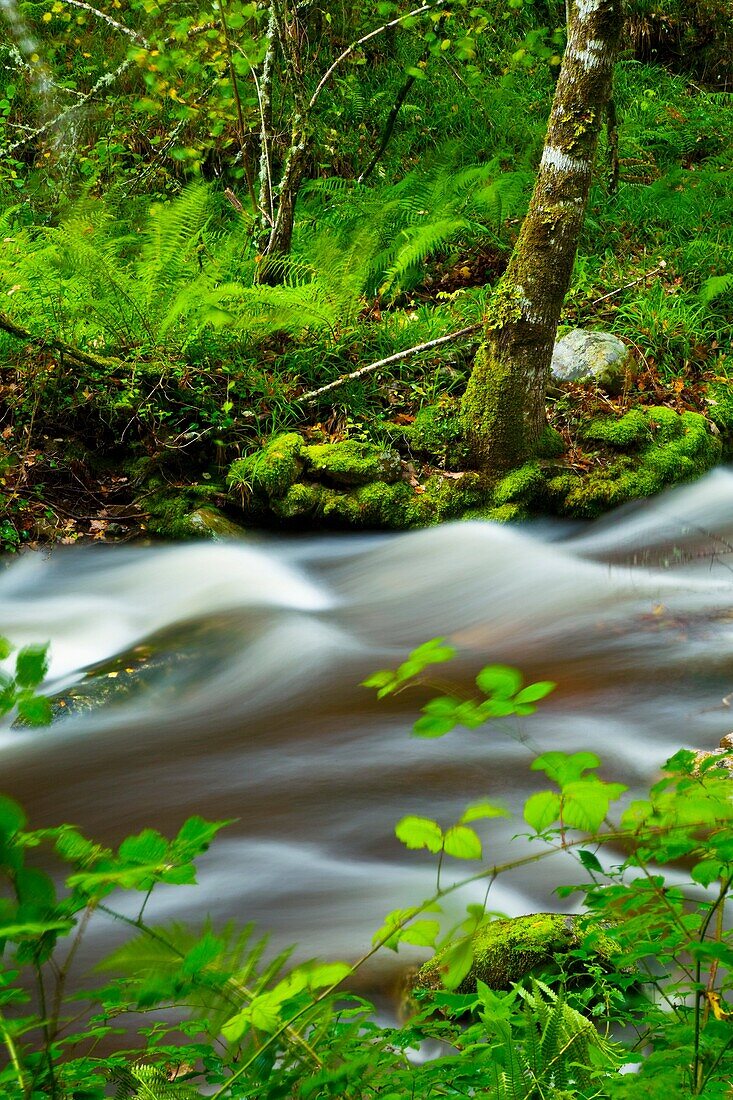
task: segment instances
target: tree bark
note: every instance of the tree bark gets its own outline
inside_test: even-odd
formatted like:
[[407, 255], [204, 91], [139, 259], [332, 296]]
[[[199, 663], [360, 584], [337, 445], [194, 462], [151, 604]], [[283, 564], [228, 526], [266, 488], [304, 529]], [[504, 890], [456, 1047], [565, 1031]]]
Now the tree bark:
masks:
[[497, 474], [523, 462], [534, 452], [545, 425], [545, 393], [558, 322], [570, 280], [587, 204], [599, 134], [611, 93], [613, 70], [621, 33], [623, 0], [568, 0], [568, 41], [555, 91], [544, 147], [531, 201], [507, 269], [491, 298], [484, 321], [485, 336], [477, 355], [462, 406], [463, 425], [477, 468]]

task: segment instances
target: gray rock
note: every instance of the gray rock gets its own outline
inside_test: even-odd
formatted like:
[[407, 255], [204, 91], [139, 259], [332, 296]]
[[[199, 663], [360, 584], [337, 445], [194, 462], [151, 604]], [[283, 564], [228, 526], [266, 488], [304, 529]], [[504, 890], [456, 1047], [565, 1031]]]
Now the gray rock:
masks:
[[200, 507], [186, 517], [190, 526], [192, 535], [212, 539], [216, 539], [236, 537], [241, 537], [246, 534], [245, 530], [237, 524], [231, 521], [214, 507]]
[[574, 329], [557, 341], [554, 348], [551, 366], [552, 376], [559, 382], [582, 381], [594, 381], [611, 394], [622, 392], [627, 375], [633, 368], [634, 360], [627, 346], [615, 335], [605, 332]]

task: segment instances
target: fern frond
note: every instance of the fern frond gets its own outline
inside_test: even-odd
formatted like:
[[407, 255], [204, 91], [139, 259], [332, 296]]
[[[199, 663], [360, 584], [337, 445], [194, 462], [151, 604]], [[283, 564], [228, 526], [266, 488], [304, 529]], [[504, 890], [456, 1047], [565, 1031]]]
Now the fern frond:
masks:
[[165, 1072], [157, 1067], [142, 1063], [136, 1063], [127, 1067], [114, 1069], [111, 1074], [112, 1082], [116, 1085], [115, 1100], [200, 1100], [201, 1092], [192, 1085], [169, 1080]]

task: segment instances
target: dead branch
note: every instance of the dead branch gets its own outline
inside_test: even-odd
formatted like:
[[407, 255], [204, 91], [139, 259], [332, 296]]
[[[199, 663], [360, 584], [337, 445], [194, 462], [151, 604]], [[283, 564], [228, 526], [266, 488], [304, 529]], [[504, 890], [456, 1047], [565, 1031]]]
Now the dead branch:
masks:
[[341, 386], [347, 382], [361, 377], [378, 369], [472, 334], [480, 330], [482, 324], [474, 324], [450, 334], [405, 350], [364, 366], [352, 372], [341, 376], [331, 383], [302, 395], [298, 400], [303, 403], [312, 401], [316, 398]]
[[121, 361], [114, 359], [109, 359], [92, 355], [55, 337], [37, 336], [16, 323], [6, 314], [0, 311], [0, 329], [16, 338], [37, 346], [54, 349], [60, 352], [70, 359], [78, 363], [100, 369], [118, 368]]

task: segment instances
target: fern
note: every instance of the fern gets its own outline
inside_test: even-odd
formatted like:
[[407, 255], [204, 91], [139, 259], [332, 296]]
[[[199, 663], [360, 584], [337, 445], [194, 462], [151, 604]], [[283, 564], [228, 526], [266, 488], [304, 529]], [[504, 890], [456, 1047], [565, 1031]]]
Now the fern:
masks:
[[503, 221], [524, 211], [530, 178], [526, 173], [502, 173], [496, 165], [473, 165], [457, 170], [449, 155], [427, 168], [417, 169], [392, 186], [371, 189], [355, 185], [345, 194], [344, 181], [320, 181], [309, 189], [311, 197], [320, 203], [308, 227], [301, 234], [297, 246], [306, 250], [320, 270], [319, 256], [326, 240], [338, 239], [343, 249], [348, 249], [358, 240], [358, 263], [363, 273], [363, 293], [393, 300], [421, 283], [427, 261], [454, 248], [464, 249], [491, 242], [503, 246]]
[[570, 1006], [562, 994], [557, 994], [541, 981], [533, 980], [531, 989], [516, 987], [524, 1002], [524, 1028], [513, 1029], [504, 1021], [497, 1021], [496, 1030], [499, 1040], [494, 1047], [494, 1077], [492, 1097], [496, 1100], [536, 1100], [558, 1096], [591, 1095], [594, 1072], [601, 1063], [608, 1068], [618, 1068], [618, 1056], [616, 1048], [600, 1036], [590, 1021]]
[[200, 1100], [201, 1094], [194, 1086], [169, 1079], [165, 1072], [154, 1066], [138, 1063], [122, 1068], [114, 1069], [111, 1073], [112, 1082], [116, 1085], [115, 1100]]

